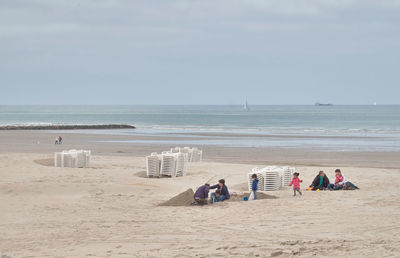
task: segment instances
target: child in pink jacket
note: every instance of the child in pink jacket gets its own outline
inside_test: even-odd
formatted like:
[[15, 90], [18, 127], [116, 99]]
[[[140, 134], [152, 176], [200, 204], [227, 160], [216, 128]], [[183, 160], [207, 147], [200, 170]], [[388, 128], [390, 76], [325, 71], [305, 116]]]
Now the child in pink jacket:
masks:
[[296, 196], [296, 191], [299, 192], [300, 195], [302, 195], [302, 192], [300, 190], [300, 183], [302, 183], [302, 179], [301, 181], [299, 177], [298, 178], [299, 174], [298, 172], [297, 174], [297, 172], [293, 174], [293, 178], [290, 184], [291, 187], [293, 185], [294, 196]]

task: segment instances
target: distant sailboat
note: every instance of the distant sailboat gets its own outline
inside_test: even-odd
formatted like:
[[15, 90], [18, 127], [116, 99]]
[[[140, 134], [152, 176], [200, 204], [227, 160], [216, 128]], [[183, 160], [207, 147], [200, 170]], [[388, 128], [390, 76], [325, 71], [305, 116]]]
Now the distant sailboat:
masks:
[[247, 100], [246, 101], [244, 105], [243, 110], [247, 112], [248, 110], [249, 112], [249, 108]]
[[370, 106], [370, 110], [374, 110], [374, 109], [377, 104], [377, 102], [375, 102]]

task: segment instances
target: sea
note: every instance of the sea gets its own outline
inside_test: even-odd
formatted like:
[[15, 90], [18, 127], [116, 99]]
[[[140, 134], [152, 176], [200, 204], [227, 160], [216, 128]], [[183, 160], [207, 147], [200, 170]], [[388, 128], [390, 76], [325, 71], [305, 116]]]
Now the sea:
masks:
[[[269, 106], [259, 105], [250, 106], [250, 111], [244, 111], [242, 105], [210, 106], [191, 105], [183, 106], [163, 106], [107, 105], [105, 106], [0, 106], [0, 125], [38, 125], [71, 124], [125, 124], [134, 125], [137, 129], [107, 130], [88, 130], [66, 131], [62, 133], [80, 133], [95, 134], [156, 136], [154, 137], [143, 137], [139, 140], [119, 140], [129, 144], [162, 144], [179, 146], [184, 145], [212, 145], [232, 147], [252, 147], [309, 148], [332, 151], [400, 151], [400, 105], [336, 105], [330, 106], [296, 105]], [[173, 140], [167, 138], [173, 136]]]

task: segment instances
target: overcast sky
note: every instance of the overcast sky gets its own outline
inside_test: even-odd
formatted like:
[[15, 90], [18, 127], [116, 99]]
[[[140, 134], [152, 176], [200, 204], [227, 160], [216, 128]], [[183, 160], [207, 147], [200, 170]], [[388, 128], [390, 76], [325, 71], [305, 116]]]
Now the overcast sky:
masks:
[[375, 101], [379, 104], [400, 104], [400, 0], [181, 0], [177, 1], [153, 0], [0, 0], [0, 104], [234, 104], [243, 103], [247, 97], [250, 104], [311, 104], [317, 101], [339, 104], [370, 104]]

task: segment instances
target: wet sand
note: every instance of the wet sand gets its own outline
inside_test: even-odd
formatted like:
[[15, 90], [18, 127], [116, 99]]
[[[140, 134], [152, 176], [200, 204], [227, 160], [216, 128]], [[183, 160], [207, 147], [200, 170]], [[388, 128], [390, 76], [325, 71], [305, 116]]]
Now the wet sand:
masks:
[[[204, 159], [211, 161], [219, 161], [251, 164], [255, 163], [262, 164], [275, 164], [280, 165], [284, 164], [295, 165], [324, 166], [350, 166], [365, 167], [388, 168], [400, 168], [400, 152], [394, 151], [381, 152], [368, 150], [362, 151], [336, 151], [320, 149], [302, 148], [272, 148], [250, 147], [224, 147], [205, 145], [199, 145], [199, 147], [204, 150]], [[64, 145], [54, 145], [54, 139], [60, 133], [55, 131], [0, 131], [0, 153], [51, 153], [66, 149], [91, 149], [95, 155], [144, 156], [155, 151], [159, 152], [177, 146], [169, 144], [148, 144], [123, 142], [123, 141], [150, 140], [157, 142], [157, 140], [168, 140], [172, 141], [182, 139], [175, 136], [167, 137], [123, 135], [93, 134], [83, 134], [77, 133], [63, 134]], [[196, 140], [196, 135], [192, 137]]]

